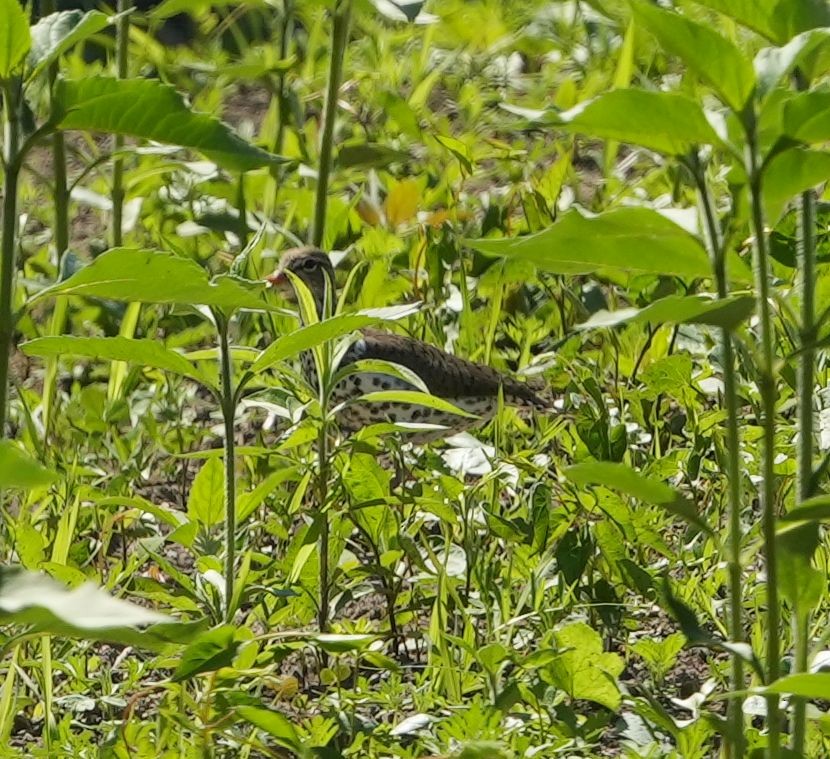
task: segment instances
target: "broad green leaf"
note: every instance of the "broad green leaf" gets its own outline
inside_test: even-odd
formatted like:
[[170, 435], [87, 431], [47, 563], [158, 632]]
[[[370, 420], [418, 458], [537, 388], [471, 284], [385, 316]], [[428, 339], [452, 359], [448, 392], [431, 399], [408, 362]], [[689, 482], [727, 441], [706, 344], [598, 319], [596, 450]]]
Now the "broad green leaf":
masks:
[[769, 47], [761, 50], [755, 55], [754, 64], [760, 95], [767, 95], [786, 76], [792, 72], [796, 67], [803, 68], [805, 64], [821, 59], [830, 51], [830, 29], [813, 29], [797, 36], [781, 47]]
[[556, 683], [574, 699], [583, 699], [593, 701], [613, 710], [617, 710], [621, 703], [621, 694], [616, 680], [624, 669], [624, 661], [618, 654], [604, 652], [601, 635], [583, 622], [576, 622], [561, 628], [554, 635], [560, 654], [549, 664], [549, 671]]
[[237, 135], [224, 123], [209, 115], [192, 111], [177, 91], [170, 86], [159, 81], [147, 79], [121, 79], [99, 76], [76, 80], [58, 80], [53, 101], [60, 115], [54, 126], [66, 130], [77, 129], [119, 134], [181, 146], [198, 151], [228, 170], [244, 171], [281, 163], [286, 160], [248, 143]]
[[[543, 270], [563, 274], [587, 274], [603, 268], [614, 268], [633, 274], [671, 274], [688, 278], [711, 277], [711, 267], [707, 254], [700, 240], [666, 217], [651, 209], [638, 207], [626, 207], [595, 215], [575, 208], [567, 212], [551, 226], [534, 234], [516, 238], [464, 240], [465, 244], [487, 255], [505, 257], [517, 257], [530, 261]], [[749, 280], [751, 276], [745, 264], [729, 260], [732, 279]]]
[[35, 299], [56, 295], [72, 295], [105, 298], [118, 301], [213, 306], [225, 309], [241, 308], [267, 310], [273, 308], [257, 297], [266, 291], [266, 283], [252, 283], [227, 276], [222, 276], [209, 280], [207, 272], [194, 261], [165, 252], [124, 248], [114, 248], [103, 253], [67, 279], [39, 293]]
[[735, 45], [710, 27], [696, 22], [679, 13], [663, 10], [644, 0], [630, 0], [637, 20], [656, 37], [661, 46], [669, 53], [678, 57], [703, 81], [707, 84], [737, 113], [742, 112], [755, 88], [755, 76], [752, 64]]
[[713, 532], [697, 512], [695, 506], [677, 491], [665, 484], [645, 477], [626, 465], [608, 462], [587, 462], [568, 467], [564, 473], [567, 478], [579, 486], [597, 485], [620, 491], [633, 498], [659, 506], [708, 532]]
[[750, 316], [754, 310], [755, 301], [753, 297], [748, 295], [735, 295], [722, 299], [718, 299], [710, 295], [699, 294], [691, 296], [674, 295], [663, 298], [641, 309], [633, 308], [623, 308], [612, 312], [600, 311], [592, 315], [588, 320], [576, 327], [581, 330], [613, 326], [625, 323], [644, 323], [659, 324], [696, 323], [712, 325], [727, 329], [733, 329]]
[[105, 640], [155, 650], [162, 648], [171, 637], [175, 637], [177, 625], [166, 615], [113, 597], [90, 582], [69, 590], [46, 575], [25, 571], [17, 567], [0, 567], [0, 624], [28, 625], [35, 632], [93, 640]]
[[363, 310], [355, 313], [341, 314], [322, 321], [308, 324], [291, 333], [280, 337], [262, 352], [251, 367], [252, 372], [259, 373], [282, 361], [297, 355], [301, 352], [318, 346], [327, 341], [342, 337], [362, 328], [384, 321], [391, 321], [403, 318], [417, 312], [419, 303], [404, 306]]
[[9, 78], [19, 67], [24, 60], [31, 46], [31, 37], [28, 18], [26, 13], [18, 0], [0, 0], [0, 80]]
[[760, 693], [773, 693], [786, 694], [804, 698], [830, 700], [830, 673], [824, 672], [802, 673], [786, 676], [759, 690]]
[[109, 25], [114, 23], [118, 16], [109, 16], [99, 11], [93, 10], [84, 13], [79, 10], [68, 10], [50, 14], [42, 18], [31, 28], [32, 46], [28, 56], [29, 78], [34, 77], [48, 65], [80, 42], [103, 30]]
[[362, 359], [351, 363], [338, 370], [333, 380], [335, 385], [342, 379], [354, 374], [381, 374], [400, 379], [410, 384], [416, 389], [426, 393], [429, 391], [422, 378], [409, 368], [392, 362], [375, 359]]
[[334, 654], [346, 653], [361, 650], [365, 648], [377, 639], [377, 636], [368, 634], [335, 634], [325, 633], [311, 637], [309, 641], [316, 644], [326, 652]]
[[779, 519], [786, 522], [803, 522], [822, 521], [830, 519], [830, 494], [824, 494], [809, 499], [802, 502], [786, 513], [782, 515]]
[[443, 398], [417, 391], [396, 390], [371, 392], [363, 395], [359, 398], [359, 402], [388, 403], [403, 403], [420, 405], [443, 412], [470, 418], [477, 418], [475, 414], [464, 411]]
[[13, 442], [9, 440], [0, 440], [0, 491], [6, 488], [16, 488], [27, 489], [49, 485], [58, 479], [57, 475], [45, 468], [29, 456]]
[[194, 365], [180, 354], [151, 339], [132, 339], [124, 337], [90, 337], [56, 336], [37, 338], [21, 345], [21, 350], [28, 355], [43, 357], [79, 356], [112, 361], [123, 361], [190, 377], [209, 385], [207, 380]]
[[694, 0], [699, 4], [723, 13], [745, 26], [779, 44], [785, 44], [797, 34], [817, 27], [830, 26], [830, 7], [825, 0]]
[[269, 734], [276, 743], [302, 755], [305, 751], [304, 744], [300, 739], [293, 725], [287, 717], [279, 712], [264, 707], [246, 706], [238, 706], [235, 711], [244, 720]]
[[797, 141], [807, 144], [819, 143], [830, 141], [830, 92], [822, 91], [810, 91], [797, 94], [785, 103], [783, 113], [783, 128], [785, 135]]
[[542, 120], [546, 123], [591, 136], [639, 145], [666, 155], [684, 155], [695, 146], [721, 143], [720, 139], [699, 104], [681, 94], [633, 89], [619, 89], [607, 93], [560, 113], [545, 111]]
[[776, 224], [786, 209], [787, 205], [800, 193], [826, 181], [830, 178], [830, 152], [805, 148], [793, 148], [777, 154], [770, 161], [765, 170], [763, 185], [763, 197], [766, 221], [772, 226]]
[[231, 625], [223, 625], [201, 634], [189, 644], [182, 654], [180, 661], [171, 678], [173, 682], [182, 682], [204, 672], [214, 671], [222, 667], [230, 666], [235, 658], [239, 645], [235, 640], [235, 628]]
[[187, 513], [191, 520], [195, 520], [207, 527], [222, 523], [224, 515], [224, 467], [222, 461], [218, 458], [210, 458], [205, 461], [195, 478], [192, 485], [187, 504]]

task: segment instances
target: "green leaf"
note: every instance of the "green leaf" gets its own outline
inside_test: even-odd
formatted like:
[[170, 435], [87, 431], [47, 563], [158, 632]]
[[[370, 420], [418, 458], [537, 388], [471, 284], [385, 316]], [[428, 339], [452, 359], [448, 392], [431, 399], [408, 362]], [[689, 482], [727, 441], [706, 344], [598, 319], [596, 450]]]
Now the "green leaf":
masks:
[[391, 390], [371, 392], [360, 396], [359, 402], [394, 403], [402, 403], [415, 404], [448, 413], [469, 418], [478, 418], [475, 414], [464, 411], [443, 398], [418, 391], [410, 391], [402, 390], [396, 391]]
[[596, 485], [620, 491], [633, 498], [657, 505], [710, 533], [711, 529], [697, 512], [695, 506], [678, 492], [666, 484], [647, 478], [625, 465], [611, 462], [588, 462], [568, 467], [564, 473], [567, 478], [579, 486]]
[[680, 58], [700, 79], [706, 83], [737, 113], [741, 113], [755, 90], [755, 74], [751, 63], [736, 46], [709, 26], [698, 23], [676, 12], [665, 11], [644, 0], [630, 0], [637, 21], [652, 33], [667, 52]]
[[238, 308], [267, 310], [274, 309], [258, 297], [267, 289], [265, 283], [253, 283], [227, 276], [222, 276], [209, 280], [207, 272], [194, 261], [165, 252], [124, 248], [114, 248], [103, 253], [67, 279], [41, 292], [32, 300], [55, 295], [72, 295], [105, 298], [118, 301], [212, 306], [230, 310]]
[[789, 694], [793, 696], [810, 699], [820, 699], [825, 700], [830, 699], [830, 673], [824, 672], [800, 673], [783, 677], [768, 686], [758, 689], [760, 693], [770, 693]]
[[830, 494], [823, 494], [806, 500], [802, 502], [788, 512], [779, 517], [780, 521], [791, 522], [805, 522], [822, 521], [830, 519]]
[[0, 80], [7, 79], [16, 71], [24, 60], [31, 46], [31, 38], [29, 24], [26, 12], [17, 0], [0, 0]]
[[830, 41], [830, 29], [813, 29], [797, 36], [781, 47], [772, 47], [764, 48], [757, 53], [754, 60], [754, 66], [758, 83], [759, 93], [763, 96], [772, 91], [784, 77], [790, 74], [796, 67], [802, 68], [813, 60], [827, 54]]
[[224, 516], [224, 467], [222, 461], [218, 458], [210, 458], [205, 461], [195, 478], [192, 485], [187, 504], [187, 513], [191, 520], [195, 520], [207, 527], [222, 523]]
[[[575, 208], [567, 212], [551, 226], [537, 233], [516, 238], [463, 240], [465, 244], [487, 255], [526, 259], [545, 271], [563, 274], [587, 274], [603, 268], [613, 268], [634, 274], [643, 273], [673, 275], [689, 278], [710, 277], [711, 269], [707, 254], [699, 239], [656, 211], [647, 208], [626, 207], [596, 215]], [[733, 278], [750, 280], [751, 275], [745, 264], [739, 261], [734, 267], [729, 261]]]
[[216, 670], [222, 667], [231, 666], [236, 655], [239, 645], [235, 640], [235, 628], [231, 625], [222, 625], [201, 634], [189, 644], [182, 654], [181, 659], [171, 678], [173, 682], [182, 682], [202, 673]]
[[176, 351], [166, 348], [156, 340], [146, 339], [132, 339], [120, 336], [112, 337], [90, 337], [57, 336], [37, 338], [21, 345], [21, 350], [28, 355], [43, 357], [79, 356], [103, 360], [128, 362], [192, 378], [210, 386], [209, 380], [189, 361]]
[[670, 323], [700, 323], [732, 330], [752, 314], [755, 302], [751, 295], [733, 295], [723, 299], [718, 299], [712, 295], [699, 294], [691, 296], [672, 295], [661, 299], [641, 309], [633, 308], [625, 308], [610, 312], [602, 310], [595, 313], [585, 322], [579, 325], [576, 329], [585, 330], [600, 327], [608, 327], [626, 323], [649, 323], [655, 325]]
[[279, 712], [264, 707], [246, 706], [238, 706], [235, 711], [243, 719], [271, 736], [277, 744], [282, 746], [302, 755], [305, 751], [304, 744], [300, 739], [293, 725], [287, 717]]
[[796, 94], [784, 104], [783, 115], [783, 130], [785, 135], [799, 142], [807, 144], [820, 143], [830, 141], [830, 92], [822, 91], [811, 91]]
[[174, 88], [159, 81], [147, 79], [124, 79], [100, 76], [74, 80], [58, 80], [53, 101], [60, 115], [55, 126], [65, 130], [75, 129], [113, 133], [177, 145], [198, 151], [228, 170], [244, 171], [285, 162], [284, 158], [269, 153], [243, 140], [224, 123], [209, 115], [192, 111]]
[[550, 673], [557, 685], [567, 692], [571, 698], [589, 700], [615, 711], [621, 706], [621, 696], [617, 680], [624, 668], [623, 658], [616, 654], [604, 652], [600, 634], [583, 622], [577, 622], [563, 627], [555, 633], [555, 639], [560, 652], [549, 666]]
[[44, 68], [80, 42], [101, 31], [117, 20], [118, 16], [109, 16], [99, 11], [94, 10], [84, 13], [79, 10], [68, 10], [50, 14], [42, 18], [31, 28], [32, 46], [28, 56], [29, 73], [27, 78], [32, 79]]
[[261, 353], [250, 369], [255, 373], [262, 372], [278, 363], [331, 340], [347, 335], [355, 331], [383, 321], [390, 321], [403, 318], [417, 312], [418, 304], [378, 309], [370, 309], [355, 313], [341, 314], [322, 321], [309, 324], [277, 339]]
[[825, 0], [694, 0], [699, 4], [718, 11], [732, 18], [743, 25], [780, 44], [784, 44], [796, 35], [810, 29], [830, 25], [830, 7]]
[[606, 93], [564, 112], [544, 111], [542, 118], [544, 123], [596, 137], [639, 145], [666, 155], [684, 155], [697, 145], [720, 144], [721, 140], [698, 103], [680, 94], [634, 89], [619, 89]]
[[31, 458], [10, 440], [0, 440], [0, 491], [6, 488], [14, 488], [29, 489], [48, 485], [57, 480], [58, 475], [41, 466], [38, 462]]
[[830, 152], [805, 148], [794, 148], [779, 153], [771, 159], [765, 170], [763, 186], [763, 197], [766, 220], [772, 227], [779, 221], [789, 202], [797, 195], [826, 181], [830, 176]]
[[376, 143], [362, 143], [352, 144], [346, 143], [339, 149], [336, 163], [339, 168], [383, 168], [394, 162], [403, 162], [411, 159], [409, 153]]
[[[70, 590], [46, 575], [25, 571], [17, 567], [0, 567], [0, 624], [29, 625], [32, 631], [91, 640], [103, 640], [157, 650], [163, 647], [171, 635], [175, 636], [178, 625], [170, 623], [170, 618], [158, 612], [113, 597], [89, 582]], [[139, 628], [156, 625], [143, 631]]]
[[314, 643], [326, 652], [334, 654], [338, 654], [361, 650], [365, 648], [377, 639], [377, 636], [368, 634], [336, 634], [327, 633], [323, 634], [319, 634], [310, 638], [310, 642]]

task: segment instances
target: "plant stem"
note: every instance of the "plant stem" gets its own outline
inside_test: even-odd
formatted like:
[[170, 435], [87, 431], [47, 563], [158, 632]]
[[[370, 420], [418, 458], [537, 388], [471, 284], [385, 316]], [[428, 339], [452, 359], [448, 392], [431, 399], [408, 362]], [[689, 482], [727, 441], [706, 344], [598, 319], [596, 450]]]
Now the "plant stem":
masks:
[[[114, 135], [112, 147], [114, 153], [111, 197], [112, 205], [112, 247], [117, 248], [123, 245], [123, 208], [125, 195], [124, 186], [124, 158], [118, 153], [124, 148], [124, 138], [120, 135]], [[127, 12], [132, 6], [133, 0], [118, 0], [117, 9], [121, 16], [117, 21], [116, 34], [116, 75], [120, 80], [128, 77], [128, 57], [130, 16]], [[107, 391], [108, 400], [112, 401], [120, 397], [127, 372], [126, 362], [117, 361], [112, 363]], [[141, 303], [135, 302], [127, 305], [119, 332], [120, 336], [130, 338], [134, 336], [140, 315]]]
[[318, 176], [313, 223], [310, 234], [310, 244], [320, 247], [324, 238], [329, 178], [331, 170], [333, 149], [333, 135], [339, 90], [342, 81], [343, 65], [347, 43], [352, 0], [338, 0], [333, 15], [332, 48], [328, 82], [323, 112], [323, 127], [320, 139]]
[[[777, 393], [775, 377], [775, 361], [772, 314], [770, 304], [770, 289], [767, 239], [764, 221], [761, 166], [757, 137], [757, 128], [754, 112], [746, 114], [747, 128], [746, 168], [749, 181], [753, 245], [757, 316], [759, 324], [760, 350], [759, 384], [762, 416], [761, 486], [760, 499], [767, 579], [766, 659], [767, 663], [767, 681], [771, 683], [778, 679], [780, 672], [780, 611], [778, 593], [778, 565], [776, 545], [776, 519], [774, 463], [775, 453], [775, 408]], [[769, 694], [767, 700], [768, 756], [775, 759], [780, 755], [780, 711], [778, 694]]]
[[[798, 439], [797, 462], [797, 501], [800, 503], [813, 496], [813, 479], [812, 475], [814, 443], [813, 391], [815, 380], [815, 351], [814, 347], [816, 327], [815, 318], [815, 196], [811, 189], [801, 194], [799, 207], [797, 257], [801, 289], [801, 309], [800, 352], [797, 369]], [[792, 622], [794, 647], [794, 673], [808, 671], [809, 645], [809, 609], [802, 609], [795, 603]], [[806, 699], [793, 697], [793, 725], [790, 748], [797, 754], [803, 754], [806, 735]], [[806, 89], [807, 81], [799, 81], [799, 89]]]
[[233, 390], [231, 357], [228, 337], [229, 319], [216, 312], [215, 316], [219, 331], [222, 392], [221, 403], [224, 425], [225, 473], [225, 537], [226, 547], [225, 570], [225, 621], [231, 622], [235, 611], [233, 607], [235, 572], [236, 506], [235, 495], [235, 441], [234, 437], [235, 395]]
[[[728, 553], [730, 609], [729, 627], [731, 642], [745, 641], [742, 618], [741, 523], [741, 475], [739, 451], [737, 379], [731, 331], [723, 329], [721, 333], [723, 348], [724, 401], [727, 412], [726, 429], [726, 472], [728, 483], [728, 516], [729, 530]], [[692, 158], [691, 168], [697, 188], [698, 199], [706, 233], [706, 241], [712, 264], [719, 298], [727, 298], [729, 288], [723, 237], [712, 193], [699, 157], [695, 154]], [[730, 699], [728, 717], [734, 757], [743, 757], [745, 750], [743, 723], [743, 697], [737, 696]], [[737, 694], [745, 690], [745, 684], [742, 657], [732, 654], [731, 690]]]
[[[283, 148], [285, 128], [289, 111], [288, 100], [286, 96], [286, 73], [281, 71], [277, 77], [277, 89], [278, 123], [272, 151], [276, 154], [280, 154]], [[282, 61], [288, 57], [289, 45], [293, 20], [293, 0], [283, 0], [283, 15], [281, 20], [278, 57]]]
[[5, 83], [4, 96], [5, 131], [4, 138], [4, 163], [5, 167], [2, 230], [0, 241], [0, 439], [5, 437], [8, 412], [9, 366], [13, 335], [13, 299], [16, 268], [16, 233], [18, 224], [17, 209], [17, 189], [20, 170], [19, 141], [19, 100], [20, 82], [18, 78]]
[[328, 632], [329, 594], [329, 538], [330, 528], [327, 508], [328, 494], [328, 426], [324, 421], [320, 427], [318, 438], [318, 486], [317, 491], [320, 524], [319, 541], [319, 588], [318, 629], [320, 633]]

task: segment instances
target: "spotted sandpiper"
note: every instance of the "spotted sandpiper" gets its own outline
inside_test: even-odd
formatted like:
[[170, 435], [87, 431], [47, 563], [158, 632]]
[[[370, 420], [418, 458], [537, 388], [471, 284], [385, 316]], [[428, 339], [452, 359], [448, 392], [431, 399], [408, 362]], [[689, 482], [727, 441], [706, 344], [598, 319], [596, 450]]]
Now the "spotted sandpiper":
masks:
[[[368, 425], [381, 422], [426, 424], [440, 426], [411, 436], [414, 442], [424, 442], [448, 436], [485, 423], [496, 414], [500, 388], [506, 405], [523, 408], [550, 409], [552, 404], [529, 385], [486, 366], [460, 358], [422, 341], [398, 334], [368, 328], [360, 331], [361, 337], [352, 344], [342, 357], [339, 367], [361, 360], [379, 360], [403, 366], [418, 376], [430, 393], [475, 416], [471, 418], [412, 403], [358, 400], [365, 394], [376, 391], [418, 390], [415, 386], [400, 377], [375, 372], [355, 373], [343, 379], [333, 391], [334, 402], [345, 404], [336, 416], [342, 430], [352, 432]], [[285, 251], [275, 272], [266, 279], [275, 287], [289, 284], [286, 272], [292, 272], [306, 285], [314, 298], [319, 318], [323, 318], [325, 293], [334, 298], [335, 278], [333, 265], [327, 253], [313, 247], [301, 247]], [[316, 387], [316, 373], [311, 352], [302, 356], [303, 371], [309, 381]]]

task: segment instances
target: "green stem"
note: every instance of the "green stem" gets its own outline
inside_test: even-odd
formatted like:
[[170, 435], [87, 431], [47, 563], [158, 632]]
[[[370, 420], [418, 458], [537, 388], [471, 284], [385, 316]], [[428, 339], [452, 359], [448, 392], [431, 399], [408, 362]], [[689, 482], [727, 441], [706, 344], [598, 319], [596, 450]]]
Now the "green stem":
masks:
[[239, 240], [239, 249], [244, 250], [248, 243], [247, 207], [245, 189], [245, 173], [240, 173], [237, 189], [237, 209], [239, 216], [239, 224], [238, 228]]
[[14, 321], [13, 316], [13, 300], [16, 265], [17, 195], [18, 182], [20, 170], [19, 139], [19, 98], [20, 82], [16, 79], [6, 83], [4, 94], [5, 133], [4, 138], [4, 166], [5, 170], [2, 227], [2, 236], [0, 240], [0, 439], [5, 438], [8, 413], [9, 365], [12, 346]]
[[225, 620], [231, 622], [235, 611], [233, 607], [235, 572], [236, 509], [235, 490], [235, 444], [234, 435], [235, 397], [232, 381], [231, 355], [228, 337], [229, 319], [217, 313], [215, 315], [219, 331], [222, 392], [221, 403], [224, 424], [225, 472], [225, 538], [226, 546], [225, 569]]
[[[120, 154], [125, 141], [121, 135], [114, 135], [113, 140], [113, 152], [115, 156], [113, 163], [112, 191], [111, 195], [113, 208], [112, 219], [112, 247], [120, 247], [122, 243], [122, 230], [124, 194], [123, 181], [124, 170], [123, 159]], [[128, 71], [129, 15], [125, 12], [132, 6], [132, 0], [118, 0], [117, 7], [118, 13], [122, 14], [117, 22], [116, 35], [116, 71], [118, 79], [126, 79]]]
[[[754, 261], [754, 271], [760, 344], [759, 386], [761, 398], [762, 428], [761, 474], [762, 480], [760, 499], [767, 580], [766, 658], [768, 682], [773, 683], [780, 676], [780, 610], [778, 594], [778, 563], [776, 545], [776, 518], [774, 462], [775, 454], [775, 407], [777, 395], [773, 327], [773, 320], [770, 303], [770, 283], [767, 239], [763, 214], [763, 200], [760, 158], [754, 114], [750, 112], [747, 119], [747, 138], [746, 161], [749, 180]], [[778, 694], [769, 694], [767, 700], [768, 756], [777, 759], [780, 754], [780, 707]]]
[[[813, 479], [812, 475], [814, 446], [813, 390], [815, 382], [815, 351], [814, 347], [816, 326], [815, 315], [815, 196], [811, 189], [801, 195], [799, 208], [797, 258], [801, 289], [801, 314], [800, 351], [797, 370], [798, 438], [797, 463], [797, 502], [802, 502], [813, 496]], [[794, 672], [804, 672], [808, 671], [809, 647], [809, 609], [799, 609], [797, 603], [793, 614]], [[793, 723], [791, 747], [796, 754], [803, 754], [806, 736], [806, 700], [802, 698], [793, 698]]]
[[332, 45], [329, 75], [323, 114], [323, 127], [320, 140], [318, 176], [313, 224], [310, 235], [310, 243], [319, 247], [323, 241], [324, 237], [329, 179], [332, 165], [334, 124], [337, 110], [337, 100], [342, 79], [345, 51], [347, 43], [352, 0], [338, 0], [333, 15]]
[[[289, 112], [289, 105], [286, 93], [286, 72], [279, 72], [277, 79], [277, 92], [278, 120], [272, 153], [281, 154], [283, 147], [285, 129]], [[289, 46], [293, 21], [293, 0], [283, 0], [283, 15], [280, 28], [279, 51], [278, 57], [282, 61], [288, 57]]]
[[[730, 607], [729, 612], [729, 625], [730, 637], [733, 642], [745, 641], [742, 617], [741, 522], [741, 478], [738, 423], [739, 411], [735, 362], [732, 333], [724, 328], [721, 334], [723, 346], [724, 402], [727, 411], [726, 430], [726, 472], [728, 484], [728, 519], [729, 529], [728, 554]], [[706, 241], [712, 264], [719, 299], [727, 298], [729, 292], [723, 236], [712, 193], [697, 154], [692, 156], [691, 167], [698, 193], [698, 198], [706, 234]], [[743, 697], [737, 696], [730, 700], [728, 716], [733, 757], [742, 757], [746, 751], [743, 726]], [[738, 654], [732, 654], [731, 690], [736, 694], [745, 691], [743, 660]]]

